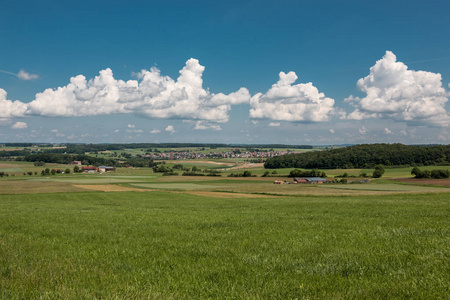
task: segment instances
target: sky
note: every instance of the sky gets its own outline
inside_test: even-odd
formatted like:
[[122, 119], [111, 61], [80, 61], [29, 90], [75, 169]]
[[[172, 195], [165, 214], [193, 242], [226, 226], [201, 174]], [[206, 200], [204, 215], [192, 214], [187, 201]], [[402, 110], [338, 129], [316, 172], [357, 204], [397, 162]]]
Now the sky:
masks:
[[282, 0], [272, 1], [194, 1], [44, 1], [0, 0], [0, 142], [81, 143], [187, 142], [196, 143], [333, 145], [371, 143], [450, 144], [450, 2], [445, 0], [411, 1], [333, 1], [329, 0], [291, 1]]

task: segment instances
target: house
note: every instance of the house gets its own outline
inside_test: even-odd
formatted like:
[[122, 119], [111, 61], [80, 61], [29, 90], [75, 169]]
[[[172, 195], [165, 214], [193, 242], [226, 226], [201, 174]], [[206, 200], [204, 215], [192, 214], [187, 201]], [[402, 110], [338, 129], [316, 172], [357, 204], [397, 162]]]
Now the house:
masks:
[[96, 173], [98, 170], [98, 168], [94, 166], [85, 166], [87, 167], [82, 167], [81, 170], [82, 172], [87, 173]]
[[99, 172], [102, 173], [113, 171], [116, 171], [116, 168], [115, 167], [105, 166], [99, 166], [98, 169]]
[[82, 162], [80, 161], [73, 161], [68, 164], [70, 165], [78, 165], [78, 166], [82, 165]]
[[294, 182], [296, 183], [300, 183], [317, 184], [326, 183], [327, 181], [326, 179], [319, 177], [307, 177], [303, 178], [294, 178]]

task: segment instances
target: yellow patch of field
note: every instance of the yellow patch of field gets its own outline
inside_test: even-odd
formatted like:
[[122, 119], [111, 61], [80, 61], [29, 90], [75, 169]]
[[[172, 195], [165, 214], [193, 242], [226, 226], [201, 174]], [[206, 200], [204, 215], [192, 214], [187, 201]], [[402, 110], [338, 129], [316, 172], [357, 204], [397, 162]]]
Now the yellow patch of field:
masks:
[[248, 168], [262, 168], [264, 167], [264, 163], [244, 163], [228, 169], [229, 170], [247, 169]]

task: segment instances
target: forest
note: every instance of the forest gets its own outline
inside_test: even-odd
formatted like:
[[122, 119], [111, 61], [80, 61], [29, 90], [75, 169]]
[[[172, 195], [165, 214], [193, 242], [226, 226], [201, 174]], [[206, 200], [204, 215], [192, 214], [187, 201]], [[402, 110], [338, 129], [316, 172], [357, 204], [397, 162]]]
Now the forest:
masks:
[[373, 168], [373, 166], [380, 164], [386, 166], [415, 166], [438, 165], [445, 165], [450, 164], [450, 145], [414, 145], [392, 144], [364, 144], [322, 151], [314, 151], [297, 154], [292, 154], [274, 157], [266, 160], [264, 166], [266, 169], [289, 168], [301, 168], [312, 169], [316, 168], [327, 169], [343, 168], [341, 169], [360, 168]]

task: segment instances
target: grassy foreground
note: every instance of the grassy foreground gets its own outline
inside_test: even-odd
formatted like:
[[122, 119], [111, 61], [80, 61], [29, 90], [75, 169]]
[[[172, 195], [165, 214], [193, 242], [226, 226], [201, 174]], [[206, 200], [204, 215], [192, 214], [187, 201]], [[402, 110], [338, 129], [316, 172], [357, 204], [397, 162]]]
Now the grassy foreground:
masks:
[[117, 192], [113, 193], [89, 192], [91, 193], [0, 195], [0, 299], [80, 299], [171, 299], [233, 298], [242, 299], [314, 299], [347, 298], [388, 299], [394, 298], [423, 299], [447, 299], [450, 292], [449, 277], [450, 233], [450, 193], [418, 194], [407, 194], [355, 197], [306, 196], [302, 197], [247, 199], [242, 198], [226, 199], [198, 196], [182, 193], [154, 192]]

